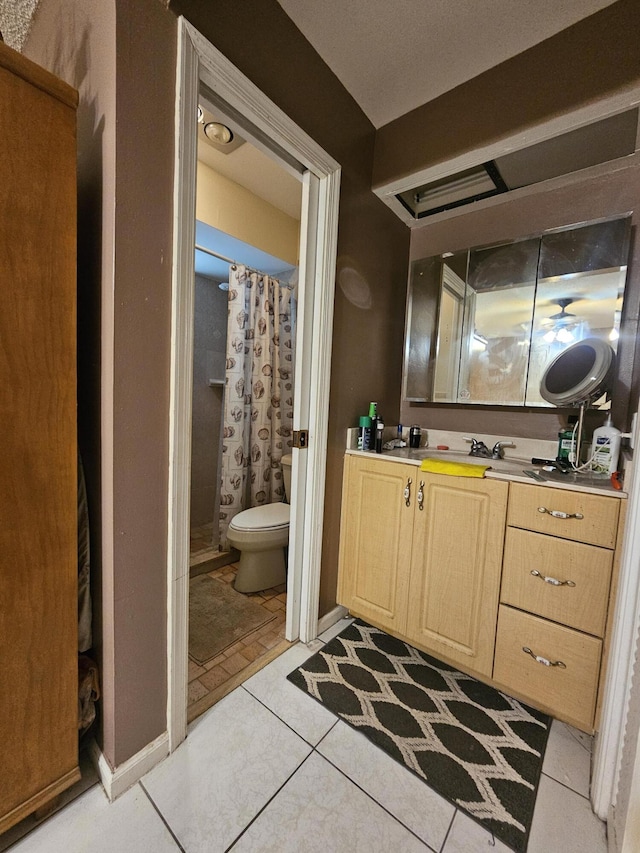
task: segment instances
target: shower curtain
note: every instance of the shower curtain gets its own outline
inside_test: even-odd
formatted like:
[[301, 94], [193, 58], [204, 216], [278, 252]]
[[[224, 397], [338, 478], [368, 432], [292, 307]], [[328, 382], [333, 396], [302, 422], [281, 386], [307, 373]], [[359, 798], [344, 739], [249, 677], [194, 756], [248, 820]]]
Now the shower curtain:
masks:
[[227, 531], [230, 521], [241, 510], [254, 506], [284, 500], [284, 488], [279, 460], [292, 447], [293, 395], [295, 302], [292, 289], [276, 279], [234, 265], [230, 267], [228, 301], [227, 352], [225, 381], [220, 504], [220, 549], [227, 549]]

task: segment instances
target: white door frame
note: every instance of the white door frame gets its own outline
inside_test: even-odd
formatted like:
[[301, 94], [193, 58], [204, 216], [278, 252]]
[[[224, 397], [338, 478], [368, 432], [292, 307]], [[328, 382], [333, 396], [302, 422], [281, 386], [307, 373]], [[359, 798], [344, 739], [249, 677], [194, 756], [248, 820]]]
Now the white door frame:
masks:
[[[594, 747], [591, 799], [594, 811], [603, 820], [610, 820], [617, 799], [619, 775], [623, 760], [623, 752], [630, 747], [625, 738], [632, 696], [632, 682], [638, 677], [637, 640], [640, 627], [640, 576], [637, 569], [640, 564], [640, 472], [636, 461], [632, 473], [623, 541], [614, 624], [609, 651], [601, 720]], [[636, 418], [635, 432], [633, 438], [634, 453], [638, 454], [640, 446], [640, 418]]]
[[309, 448], [305, 451], [294, 450], [293, 479], [300, 486], [291, 516], [296, 538], [291, 549], [289, 588], [293, 593], [293, 604], [288, 607], [287, 638], [308, 641], [317, 635], [321, 552], [328, 425], [328, 412], [340, 176], [340, 165], [293, 122], [193, 27], [182, 16], [179, 20], [176, 107], [172, 321], [168, 521], [168, 687], [167, 720], [170, 752], [186, 737], [188, 625], [189, 515], [194, 288], [194, 263], [197, 138], [196, 114], [201, 81], [260, 133], [311, 173], [303, 182], [303, 203], [301, 227], [301, 276], [305, 274], [307, 337], [312, 355], [309, 373]]

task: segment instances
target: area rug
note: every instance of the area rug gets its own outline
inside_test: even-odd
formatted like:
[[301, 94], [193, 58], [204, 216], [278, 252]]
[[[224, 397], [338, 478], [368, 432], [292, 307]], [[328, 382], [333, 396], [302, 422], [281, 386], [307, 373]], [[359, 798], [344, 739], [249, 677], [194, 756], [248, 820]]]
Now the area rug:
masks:
[[551, 718], [357, 619], [300, 667], [288, 675], [288, 679], [354, 727], [518, 853], [526, 849]]
[[203, 665], [229, 647], [257, 629], [275, 619], [276, 615], [232, 588], [229, 584], [206, 575], [201, 575], [189, 580], [189, 655], [196, 663]]

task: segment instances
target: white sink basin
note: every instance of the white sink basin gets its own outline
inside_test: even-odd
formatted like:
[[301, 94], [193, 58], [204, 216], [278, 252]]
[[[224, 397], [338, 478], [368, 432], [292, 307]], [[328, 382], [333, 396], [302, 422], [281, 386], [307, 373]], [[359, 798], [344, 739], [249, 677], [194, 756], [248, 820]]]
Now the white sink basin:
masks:
[[398, 448], [390, 451], [384, 451], [383, 455], [420, 461], [427, 458], [432, 459], [447, 460], [478, 465], [488, 465], [493, 471], [508, 473], [517, 473], [521, 474], [524, 467], [531, 467], [531, 461], [512, 458], [507, 458], [498, 460], [473, 456], [461, 451], [449, 450], [445, 451], [426, 448]]

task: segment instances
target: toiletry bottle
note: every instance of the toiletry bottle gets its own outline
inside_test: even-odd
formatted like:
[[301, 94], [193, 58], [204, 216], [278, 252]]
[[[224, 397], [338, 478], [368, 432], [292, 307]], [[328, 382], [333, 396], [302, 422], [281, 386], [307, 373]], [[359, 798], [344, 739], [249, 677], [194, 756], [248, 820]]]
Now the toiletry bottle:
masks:
[[358, 442], [357, 446], [358, 450], [367, 450], [371, 449], [371, 418], [367, 416], [360, 416], [359, 421]]
[[[558, 461], [570, 462], [570, 454], [575, 452], [574, 426], [577, 421], [577, 416], [570, 416], [568, 419], [569, 426], [558, 433], [558, 450], [557, 457]], [[574, 456], [574, 461], [578, 461]]]
[[592, 450], [592, 459], [591, 468], [596, 472], [611, 475], [617, 470], [617, 466], [621, 439], [621, 432], [612, 425], [612, 419], [609, 412], [605, 425], [597, 428], [593, 433]]
[[371, 419], [371, 444], [370, 449], [373, 450], [375, 449], [376, 432], [377, 420], [378, 422], [377, 403], [372, 401], [369, 405], [369, 416]]
[[375, 451], [380, 454], [382, 453], [383, 441], [383, 436], [384, 424], [381, 417], [378, 415], [376, 426]]

